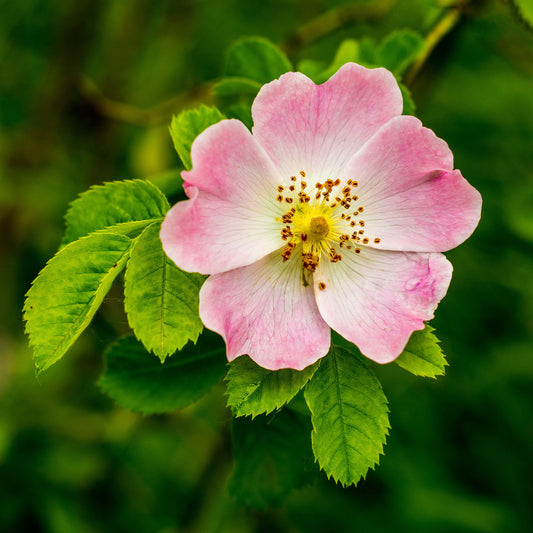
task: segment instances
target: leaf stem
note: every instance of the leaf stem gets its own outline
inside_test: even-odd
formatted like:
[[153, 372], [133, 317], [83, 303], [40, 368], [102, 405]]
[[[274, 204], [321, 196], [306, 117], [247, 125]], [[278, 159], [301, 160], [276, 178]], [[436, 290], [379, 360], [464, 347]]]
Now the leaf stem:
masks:
[[466, 2], [454, 6], [448, 11], [431, 30], [426, 36], [424, 47], [404, 77], [403, 82], [405, 85], [410, 86], [439, 42], [453, 29], [460, 19]]
[[346, 5], [333, 9], [322, 14], [304, 24], [285, 40], [281, 47], [288, 55], [293, 54], [296, 50], [317, 40], [352, 22], [364, 20], [371, 20], [379, 18], [386, 14], [399, 0], [380, 0], [362, 5], [358, 4], [352, 5]]
[[105, 96], [93, 80], [86, 76], [82, 76], [78, 84], [78, 88], [82, 96], [93, 105], [94, 109], [102, 116], [118, 121], [141, 126], [151, 126], [169, 122], [172, 114], [187, 106], [202, 102], [206, 104], [211, 98], [212, 83], [205, 83], [188, 92], [180, 93], [157, 105], [149, 108], [141, 108], [122, 102], [114, 100]]

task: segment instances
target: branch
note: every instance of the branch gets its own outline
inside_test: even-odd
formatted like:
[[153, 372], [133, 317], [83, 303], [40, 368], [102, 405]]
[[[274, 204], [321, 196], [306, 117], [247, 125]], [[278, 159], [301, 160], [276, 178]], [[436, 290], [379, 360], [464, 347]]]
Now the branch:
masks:
[[82, 96], [91, 103], [94, 107], [101, 115], [111, 119], [127, 123], [143, 126], [150, 126], [169, 122], [173, 113], [185, 107], [201, 102], [207, 103], [211, 97], [211, 84], [206, 83], [197, 87], [193, 90], [189, 92], [179, 94], [160, 104], [146, 109], [140, 108], [118, 101], [113, 100], [105, 96], [93, 81], [93, 80], [83, 75], [79, 83], [79, 90]]
[[292, 54], [298, 49], [336, 30], [353, 22], [365, 20], [371, 20], [379, 18], [386, 14], [394, 5], [399, 0], [380, 0], [363, 5], [345, 5], [327, 12], [311, 20], [299, 28], [290, 36], [285, 40], [281, 47], [288, 55]]
[[450, 9], [446, 14], [432, 29], [427, 35], [425, 39], [425, 43], [424, 47], [404, 77], [403, 82], [405, 85], [410, 86], [437, 45], [455, 26], [460, 20], [466, 1], [465, 4], [460, 4]]

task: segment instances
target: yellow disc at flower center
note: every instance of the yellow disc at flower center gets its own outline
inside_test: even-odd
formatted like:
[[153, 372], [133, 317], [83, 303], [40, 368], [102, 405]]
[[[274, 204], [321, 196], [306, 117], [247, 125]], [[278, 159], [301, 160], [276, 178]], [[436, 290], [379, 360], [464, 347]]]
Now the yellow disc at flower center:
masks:
[[295, 237], [305, 243], [312, 244], [318, 244], [322, 242], [326, 239], [332, 237], [332, 231], [334, 227], [334, 222], [332, 218], [332, 210], [327, 204], [323, 203], [318, 205], [301, 204], [297, 206], [292, 221], [292, 231]]

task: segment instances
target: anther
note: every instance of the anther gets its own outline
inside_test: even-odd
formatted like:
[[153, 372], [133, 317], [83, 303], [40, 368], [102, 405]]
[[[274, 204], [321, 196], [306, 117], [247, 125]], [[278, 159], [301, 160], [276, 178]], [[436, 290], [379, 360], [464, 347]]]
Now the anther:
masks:
[[322, 282], [321, 281], [318, 285], [319, 290], [322, 290], [326, 289], [326, 284]]
[[277, 189], [279, 191], [277, 192], [282, 192], [284, 189], [285, 188], [281, 185], [279, 185]]
[[293, 203], [293, 199], [291, 198], [285, 198], [285, 202], [290, 204]]
[[379, 242], [380, 244], [380, 238], [375, 238], [374, 241], [374, 243], [378, 244]]
[[304, 171], [299, 171], [299, 174], [303, 177], [307, 176], [306, 175]]
[[365, 237], [365, 239], [364, 237], [362, 241], [363, 243], [364, 244], [368, 244], [369, 240], [369, 239]]
[[283, 197], [282, 195], [278, 195], [276, 199], [278, 202], [282, 202], [283, 201]]

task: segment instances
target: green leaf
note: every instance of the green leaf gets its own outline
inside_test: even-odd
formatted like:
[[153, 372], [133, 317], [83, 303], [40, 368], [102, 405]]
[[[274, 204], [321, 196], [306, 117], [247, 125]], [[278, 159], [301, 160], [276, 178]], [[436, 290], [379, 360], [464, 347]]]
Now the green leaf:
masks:
[[249, 102], [248, 104], [240, 102], [229, 107], [225, 109], [228, 118], [236, 118], [242, 122], [251, 130], [253, 126], [253, 120], [251, 114], [251, 106]]
[[378, 63], [393, 72], [396, 76], [400, 77], [423, 49], [424, 45], [424, 40], [422, 36], [412, 30], [404, 29], [389, 34], [382, 42], [378, 50]]
[[229, 484], [229, 493], [242, 504], [259, 509], [280, 505], [289, 492], [306, 484], [316, 470], [313, 459], [310, 440], [311, 425], [308, 417], [287, 407], [269, 416], [260, 415], [253, 420], [249, 418], [237, 418], [233, 420], [233, 437], [236, 466]]
[[[137, 222], [137, 227], [142, 228], [155, 219], [163, 217], [169, 209], [168, 201], [158, 188], [148, 181], [140, 180], [126, 180], [106, 183], [102, 185], [95, 186], [80, 195], [71, 205], [65, 217], [67, 227], [63, 243], [66, 244], [95, 231], [107, 229], [120, 223]], [[146, 221], [146, 224], [142, 225], [142, 221]]]
[[514, 0], [517, 9], [522, 19], [533, 29], [533, 2], [530, 0]]
[[220, 97], [223, 96], [248, 95], [255, 96], [261, 88], [261, 84], [259, 82], [246, 78], [230, 77], [226, 77], [217, 82], [213, 87], [213, 91], [215, 95]]
[[401, 367], [415, 375], [420, 376], [434, 378], [445, 373], [445, 368], [447, 364], [445, 357], [439, 345], [439, 341], [433, 333], [434, 329], [428, 325], [421, 331], [415, 331], [411, 336], [406, 347], [402, 353], [395, 361]]
[[398, 84], [402, 94], [403, 104], [403, 108], [402, 115], [411, 115], [415, 116], [416, 106], [414, 101], [408, 88], [400, 82]]
[[174, 115], [169, 129], [176, 151], [183, 163], [184, 167], [188, 170], [192, 169], [192, 164], [190, 154], [191, 147], [196, 137], [208, 127], [224, 119], [224, 115], [215, 107], [208, 107], [202, 104], [200, 107], [181, 112], [179, 115]]
[[90, 322], [111, 286], [112, 282], [125, 265], [132, 243], [131, 239], [123, 236], [110, 234], [92, 234], [66, 246], [51, 259], [35, 280], [27, 294], [24, 309], [24, 318], [26, 322], [26, 332], [34, 349], [34, 359], [38, 372], [45, 370], [62, 357]]
[[327, 475], [344, 485], [356, 484], [361, 477], [365, 477], [367, 470], [377, 464], [385, 442], [389, 427], [387, 401], [379, 382], [360, 356], [343, 348], [333, 346], [328, 355], [322, 360], [319, 368], [304, 390], [305, 398], [311, 412], [313, 425], [312, 442], [314, 455]]
[[196, 342], [203, 326], [198, 314], [198, 294], [205, 277], [200, 275], [182, 272], [164, 253], [159, 235], [161, 223], [157, 222], [146, 228], [136, 240], [128, 262], [125, 278], [125, 307], [129, 323], [137, 337], [147, 349], [164, 361], [167, 356], [182, 348], [190, 340]]
[[110, 346], [105, 355], [107, 367], [98, 383], [102, 390], [117, 402], [121, 406], [133, 411], [147, 414], [164, 413], [185, 407], [203, 396], [224, 374], [226, 362], [225, 353], [225, 346], [221, 338], [216, 334], [206, 331], [199, 339], [196, 345], [190, 343], [180, 352], [175, 353], [172, 358], [163, 364], [155, 357], [147, 352], [143, 345], [131, 335], [118, 340]]
[[327, 69], [326, 69], [312, 79], [317, 83], [322, 83], [326, 81], [338, 71], [340, 67], [349, 62], [357, 62], [359, 57], [359, 44], [356, 40], [350, 39], [345, 39], [340, 45], [337, 50], [333, 60]]
[[292, 70], [292, 66], [290, 62], [283, 52], [276, 46], [266, 39], [258, 37], [249, 37], [237, 41], [229, 49], [226, 65], [225, 74], [230, 77], [246, 78], [258, 82], [262, 85], [275, 79], [287, 72]]
[[257, 415], [267, 413], [279, 408], [289, 402], [304, 386], [314, 374], [320, 363], [318, 362], [300, 371], [289, 369], [273, 371], [262, 368], [244, 354], [230, 363], [230, 369], [226, 375], [228, 400], [228, 404], [232, 409], [235, 416]]

